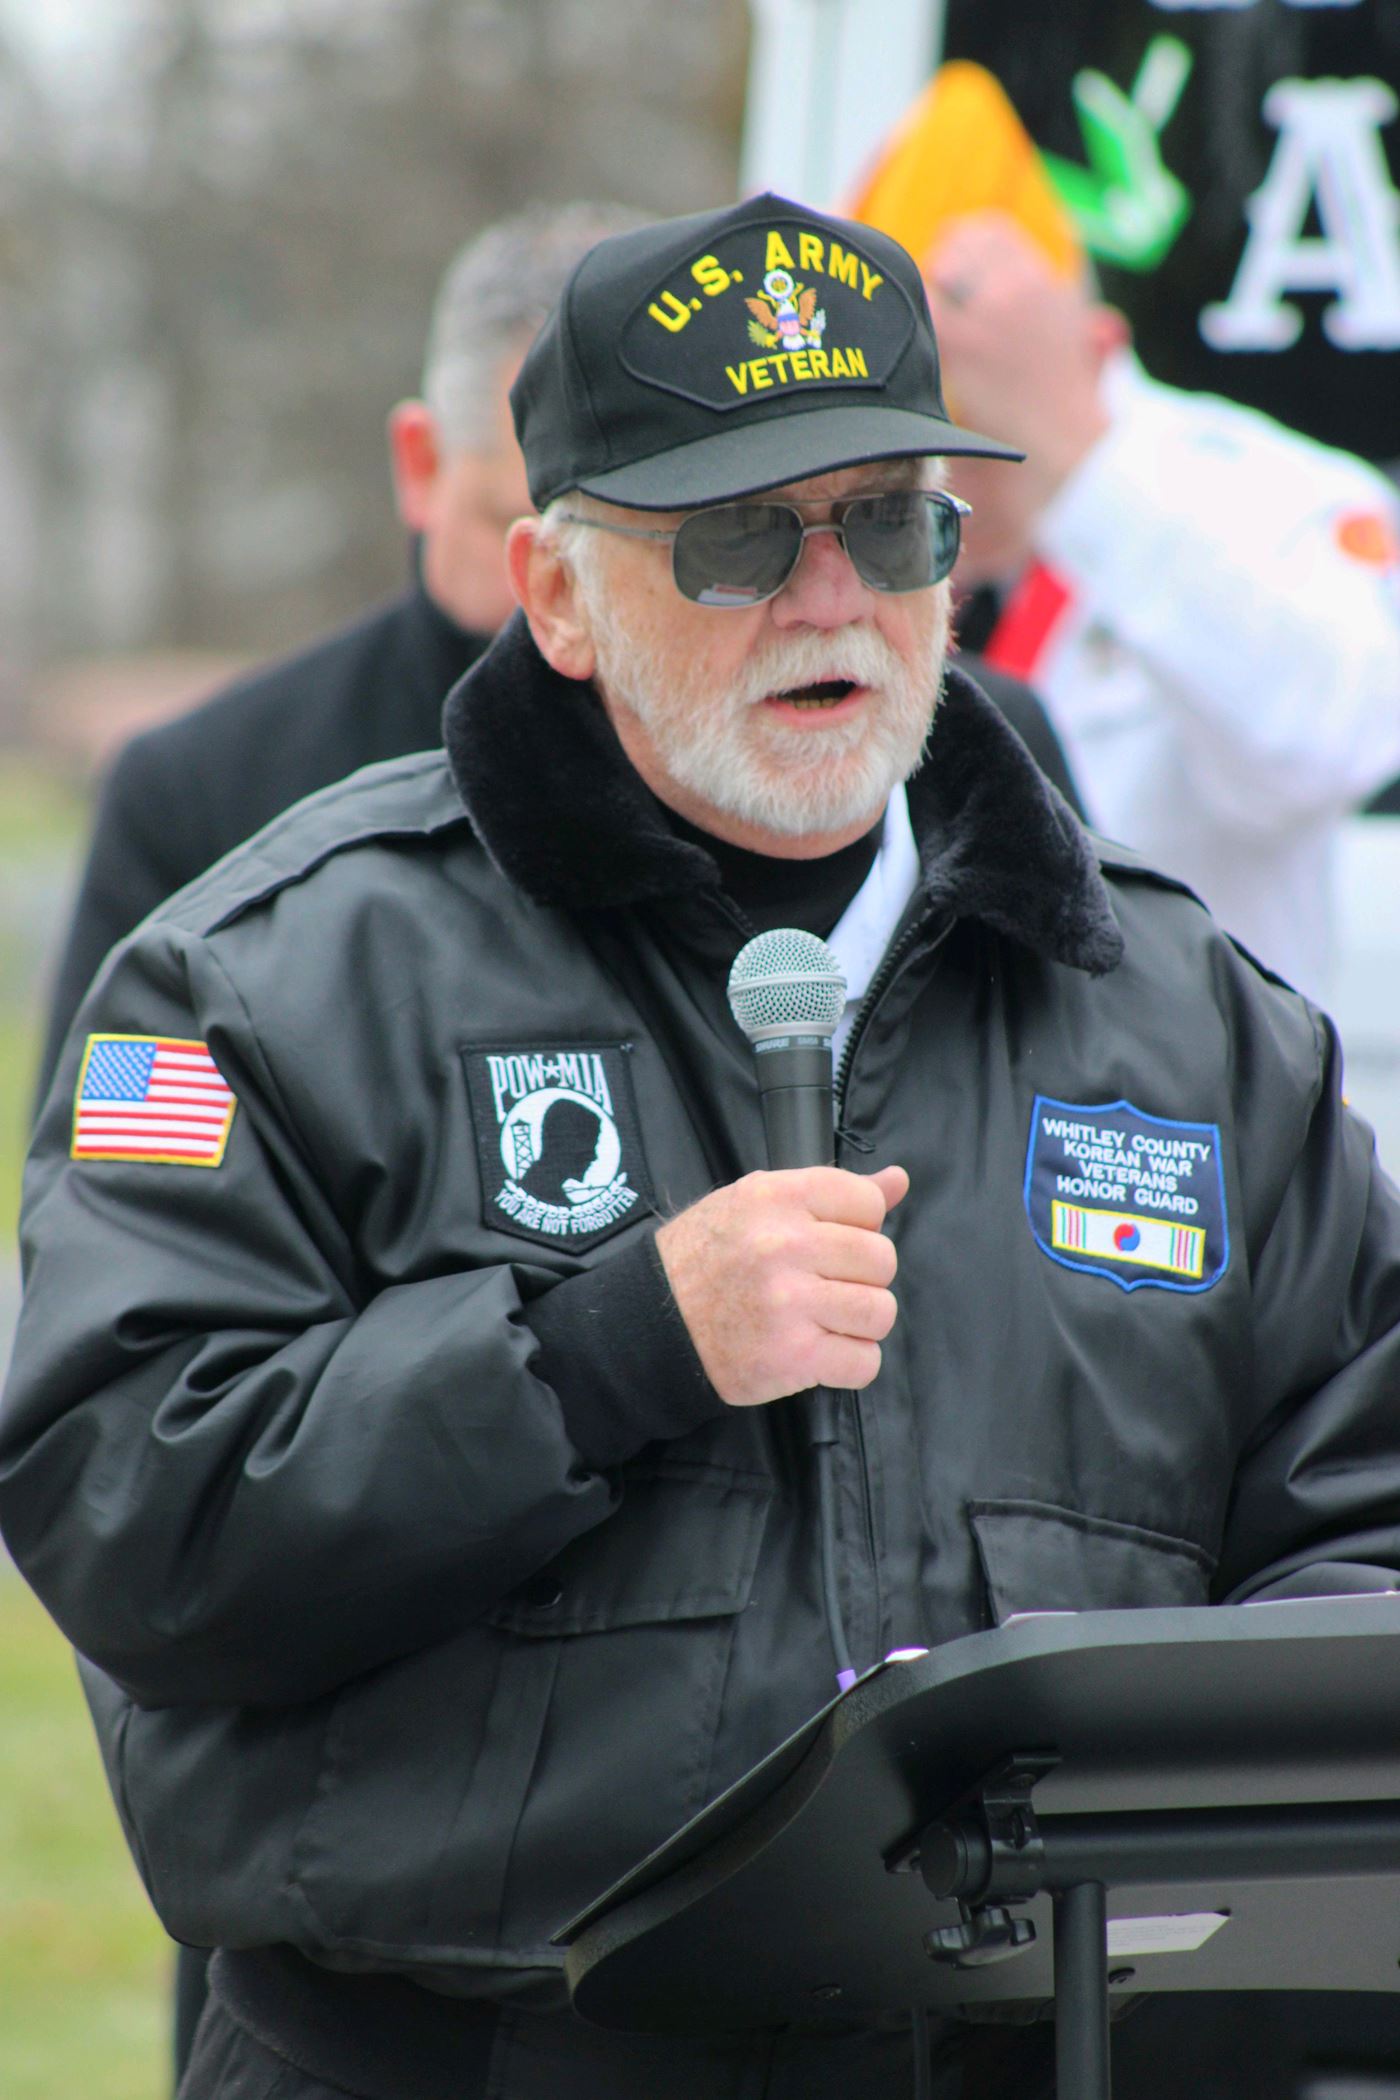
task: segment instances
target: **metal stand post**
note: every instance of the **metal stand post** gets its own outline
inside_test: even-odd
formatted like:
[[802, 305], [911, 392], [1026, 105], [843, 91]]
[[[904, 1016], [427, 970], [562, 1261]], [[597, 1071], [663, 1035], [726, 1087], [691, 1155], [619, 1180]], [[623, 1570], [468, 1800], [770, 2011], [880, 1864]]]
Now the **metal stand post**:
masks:
[[1058, 1762], [1050, 1753], [1022, 1753], [1004, 1760], [937, 1820], [885, 1859], [890, 1872], [918, 1870], [936, 1898], [958, 1900], [961, 1922], [929, 1932], [923, 1944], [933, 1960], [965, 1970], [1011, 1960], [1035, 1941], [1035, 1925], [1014, 1908], [1043, 1891], [1053, 1897], [1058, 2100], [1110, 2100], [1106, 1902], [1111, 1887], [1191, 1885], [1206, 1877], [1259, 1881], [1400, 1873], [1400, 1801], [1358, 1802], [1038, 1815], [1031, 1798], [1036, 1785]]
[[1054, 1961], [1056, 2016], [1057, 2100], [1111, 2100], [1111, 2084], [1106, 1945], [1106, 1891], [1102, 1883], [1087, 1881], [1054, 1894]]

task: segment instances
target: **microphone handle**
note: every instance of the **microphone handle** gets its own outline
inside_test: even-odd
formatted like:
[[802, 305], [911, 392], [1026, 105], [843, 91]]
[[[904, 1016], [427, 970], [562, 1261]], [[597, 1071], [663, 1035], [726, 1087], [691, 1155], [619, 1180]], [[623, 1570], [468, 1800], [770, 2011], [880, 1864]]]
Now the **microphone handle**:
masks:
[[[834, 1081], [831, 1042], [826, 1036], [792, 1035], [761, 1041], [753, 1046], [770, 1168], [789, 1169], [835, 1163]], [[815, 1446], [834, 1444], [837, 1438], [835, 1395], [825, 1388], [813, 1388], [806, 1415], [807, 1439]]]
[[790, 1169], [835, 1163], [834, 1087], [831, 1042], [827, 1036], [793, 1036], [770, 1039], [755, 1045], [755, 1061], [770, 1168]]

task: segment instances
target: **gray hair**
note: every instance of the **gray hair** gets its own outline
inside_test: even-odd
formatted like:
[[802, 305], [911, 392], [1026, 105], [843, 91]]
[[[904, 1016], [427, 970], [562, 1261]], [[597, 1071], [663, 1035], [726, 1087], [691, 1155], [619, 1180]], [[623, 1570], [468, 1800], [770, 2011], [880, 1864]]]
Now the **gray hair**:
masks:
[[609, 518], [610, 506], [576, 488], [554, 498], [541, 515], [538, 531], [540, 541], [551, 546], [580, 583], [586, 603], [596, 605], [605, 535], [590, 530], [587, 521], [591, 518]]
[[582, 257], [601, 239], [645, 225], [646, 215], [615, 204], [576, 203], [565, 206], [533, 206], [486, 228], [458, 252], [441, 280], [431, 319], [422, 383], [422, 396], [436, 418], [447, 451], [489, 449], [495, 444], [494, 406], [502, 365], [543, 323]]

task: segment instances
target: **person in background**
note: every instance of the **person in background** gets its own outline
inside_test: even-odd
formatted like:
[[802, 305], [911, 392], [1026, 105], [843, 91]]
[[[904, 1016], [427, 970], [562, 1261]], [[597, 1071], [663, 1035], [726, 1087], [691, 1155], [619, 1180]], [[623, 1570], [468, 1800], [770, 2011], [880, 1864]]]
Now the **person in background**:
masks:
[[503, 558], [505, 531], [530, 502], [511, 423], [508, 390], [525, 350], [579, 258], [599, 238], [638, 222], [638, 215], [618, 205], [586, 203], [534, 206], [489, 227], [461, 248], [441, 279], [428, 333], [421, 396], [398, 404], [388, 417], [389, 446], [397, 511], [418, 545], [412, 581], [396, 597], [294, 655], [243, 678], [181, 717], [137, 736], [120, 753], [101, 792], [90, 849], [57, 974], [40, 1077], [42, 1097], [73, 1012], [108, 950], [149, 912], [296, 800], [364, 765], [437, 744], [445, 695], [482, 652], [513, 606]]
[[[1092, 823], [1192, 885], [1228, 931], [1307, 994], [1326, 1003], [1332, 946], [1332, 862], [1337, 824], [1400, 771], [1400, 506], [1393, 485], [1361, 461], [1308, 440], [1251, 409], [1157, 384], [1133, 355], [1124, 318], [1096, 298], [1083, 254], [1009, 102], [981, 67], [947, 67], [865, 185], [852, 214], [893, 234], [920, 255], [955, 411], [1027, 453], [1023, 475], [1001, 476], [977, 461], [956, 464], [952, 486], [972, 503], [961, 563], [960, 641], [1035, 685], [1061, 739]], [[951, 130], [975, 122], [976, 152], [948, 151]]]

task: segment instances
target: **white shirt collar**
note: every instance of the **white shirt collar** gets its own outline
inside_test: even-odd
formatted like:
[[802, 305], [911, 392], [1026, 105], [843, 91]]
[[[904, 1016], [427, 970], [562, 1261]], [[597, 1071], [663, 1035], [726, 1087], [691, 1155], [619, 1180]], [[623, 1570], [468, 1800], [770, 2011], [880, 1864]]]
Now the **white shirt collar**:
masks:
[[856, 1014], [881, 963], [921, 874], [904, 785], [898, 784], [887, 802], [880, 846], [867, 877], [826, 940], [842, 967], [848, 989], [845, 1008], [833, 1038], [833, 1057], [838, 1063]]

